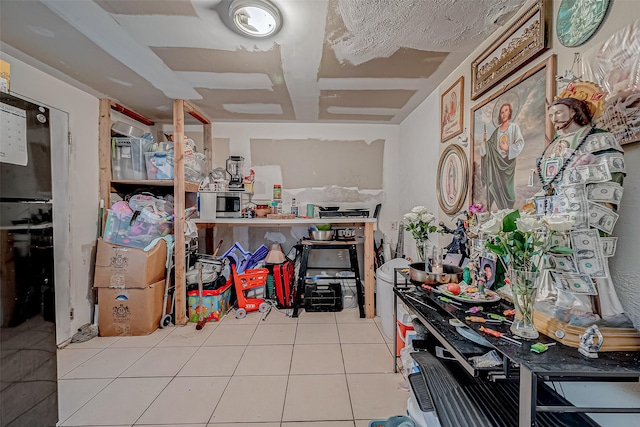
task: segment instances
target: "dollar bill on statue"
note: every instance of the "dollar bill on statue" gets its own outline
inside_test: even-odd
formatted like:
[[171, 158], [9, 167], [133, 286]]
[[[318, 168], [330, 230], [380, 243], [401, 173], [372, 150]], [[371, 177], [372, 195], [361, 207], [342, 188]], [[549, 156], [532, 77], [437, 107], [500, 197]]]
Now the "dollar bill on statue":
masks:
[[614, 256], [616, 251], [618, 237], [601, 237], [599, 238], [604, 258], [605, 257], [610, 257]]
[[575, 294], [592, 295], [597, 295], [598, 293], [595, 285], [588, 274], [565, 273], [560, 273], [551, 271], [551, 275], [554, 281], [556, 288], [562, 290]]
[[577, 211], [575, 212], [570, 212], [568, 215], [569, 220], [573, 222], [575, 226], [575, 229], [589, 229], [588, 220], [588, 216], [586, 211]]
[[576, 229], [585, 229], [589, 228], [588, 219], [586, 214], [588, 207], [588, 203], [585, 184], [578, 184], [576, 185], [570, 185], [564, 186], [561, 190], [562, 194], [567, 198], [566, 212], [569, 218], [574, 224]]
[[568, 246], [569, 240], [567, 235], [562, 233], [556, 233], [551, 236], [550, 240], [551, 244], [551, 247], [559, 246], [564, 247]]
[[603, 183], [595, 183], [587, 185], [587, 196], [588, 200], [596, 202], [604, 202], [614, 204], [619, 207], [623, 193], [623, 186], [615, 182], [605, 182]]
[[605, 268], [605, 263], [599, 238], [598, 230], [594, 229], [587, 229], [585, 230], [575, 230], [571, 232], [571, 239], [574, 258], [579, 272], [595, 278], [603, 278], [608, 276]]
[[569, 168], [564, 172], [562, 180], [562, 185], [569, 185], [593, 183], [611, 181], [611, 175], [607, 163], [603, 161], [603, 162], [595, 164], [583, 165], [572, 168]]
[[582, 150], [584, 152], [591, 153], [611, 149], [621, 151], [620, 144], [616, 138], [612, 133], [606, 132], [593, 134], [587, 141], [585, 145]]
[[597, 156], [602, 159], [603, 162], [606, 162], [610, 173], [621, 173], [626, 174], [626, 168], [624, 158], [622, 153], [618, 152], [614, 152], [610, 153], [604, 153]]
[[553, 196], [539, 197], [534, 200], [536, 208], [536, 213], [539, 215], [543, 215], [551, 213], [556, 214], [562, 214], [566, 213], [568, 205], [568, 199], [563, 195], [557, 195]]
[[561, 255], [548, 253], [547, 256], [547, 262], [550, 268], [560, 273], [578, 273], [578, 271], [573, 255]]
[[611, 234], [616, 223], [619, 217], [619, 215], [611, 209], [597, 203], [589, 201], [588, 204], [588, 213], [589, 211], [588, 219], [589, 225], [602, 231], [608, 234]]

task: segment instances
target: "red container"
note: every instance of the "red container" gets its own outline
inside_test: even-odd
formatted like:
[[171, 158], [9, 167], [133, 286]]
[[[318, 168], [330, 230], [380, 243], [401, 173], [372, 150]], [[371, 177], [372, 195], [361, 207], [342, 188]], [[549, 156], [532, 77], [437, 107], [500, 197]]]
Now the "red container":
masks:
[[406, 343], [407, 332], [415, 330], [411, 322], [411, 316], [407, 313], [401, 313], [399, 310], [398, 315], [396, 333], [396, 355], [399, 356], [402, 349], [405, 347]]

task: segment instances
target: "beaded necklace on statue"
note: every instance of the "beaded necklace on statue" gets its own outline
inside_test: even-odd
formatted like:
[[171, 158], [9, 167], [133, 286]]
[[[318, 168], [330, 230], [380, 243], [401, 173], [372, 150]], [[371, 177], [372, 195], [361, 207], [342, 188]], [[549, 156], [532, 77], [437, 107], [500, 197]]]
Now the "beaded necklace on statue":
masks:
[[[548, 181], [543, 178], [541, 167], [542, 159], [544, 159], [545, 154], [549, 147], [553, 146], [557, 139], [560, 138], [560, 135], [556, 136], [546, 148], [544, 149], [540, 159], [536, 165], [537, 173], [540, 180], [543, 184], [543, 188], [547, 196], [553, 195], [555, 191], [553, 184], [557, 182], [562, 176], [564, 171], [575, 155], [584, 144], [589, 136], [595, 132], [595, 126], [592, 126], [591, 128], [569, 156], [563, 163], [557, 173]], [[545, 204], [546, 206], [546, 199]]]

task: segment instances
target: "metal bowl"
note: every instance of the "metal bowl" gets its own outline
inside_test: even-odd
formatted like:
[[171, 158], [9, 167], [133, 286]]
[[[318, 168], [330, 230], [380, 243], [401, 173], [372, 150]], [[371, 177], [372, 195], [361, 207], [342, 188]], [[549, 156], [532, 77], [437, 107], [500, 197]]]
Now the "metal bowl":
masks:
[[322, 241], [328, 241], [333, 240], [334, 236], [334, 230], [310, 230], [310, 236], [313, 240]]
[[426, 270], [424, 261], [423, 262], [409, 264], [410, 279], [413, 281], [429, 284], [435, 284], [458, 283], [462, 280], [463, 274], [463, 270], [461, 267], [444, 264], [443, 269], [444, 273], [432, 273], [430, 270], [430, 265]]

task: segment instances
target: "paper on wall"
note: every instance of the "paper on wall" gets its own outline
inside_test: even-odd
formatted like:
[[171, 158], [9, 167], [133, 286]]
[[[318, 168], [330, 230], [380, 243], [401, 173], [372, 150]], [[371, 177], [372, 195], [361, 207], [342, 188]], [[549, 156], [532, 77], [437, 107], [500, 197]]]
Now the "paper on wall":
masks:
[[27, 140], [26, 141], [27, 130], [26, 111], [22, 109], [0, 102], [0, 162], [26, 166], [28, 163]]

